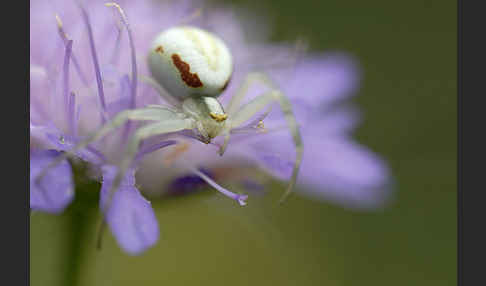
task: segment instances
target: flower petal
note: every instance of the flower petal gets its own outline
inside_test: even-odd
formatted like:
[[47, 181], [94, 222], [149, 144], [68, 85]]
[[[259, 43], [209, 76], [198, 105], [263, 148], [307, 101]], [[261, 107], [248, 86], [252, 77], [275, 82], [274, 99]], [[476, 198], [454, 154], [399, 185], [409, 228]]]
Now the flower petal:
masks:
[[[372, 208], [381, 206], [389, 200], [392, 194], [389, 170], [387, 164], [375, 154], [363, 146], [356, 143], [346, 134], [329, 134], [320, 137], [317, 133], [313, 135], [304, 133], [304, 151], [302, 163], [298, 177], [299, 191], [303, 194], [319, 200], [330, 200], [345, 206], [355, 208]], [[280, 132], [266, 136], [261, 136], [253, 141], [245, 144], [248, 149], [247, 154], [253, 157], [258, 166], [277, 178], [284, 180], [288, 180], [291, 174], [295, 153], [295, 148], [288, 134]]]
[[294, 69], [282, 70], [275, 70], [272, 74], [280, 84], [287, 95], [295, 103], [304, 103], [314, 107], [317, 106], [328, 106], [333, 103], [353, 95], [359, 84], [360, 72], [356, 61], [352, 56], [341, 53], [328, 53], [326, 54], [317, 54], [304, 58]]
[[287, 179], [290, 177], [293, 169], [294, 162], [283, 157], [278, 154], [274, 153], [268, 153], [260, 152], [256, 151], [255, 154], [259, 162], [265, 169], [278, 178]]
[[[158, 241], [159, 235], [158, 223], [150, 203], [140, 193], [134, 185], [135, 181], [134, 170], [130, 170], [125, 177], [120, 187], [113, 196], [110, 208], [106, 215], [106, 221], [121, 248], [126, 252], [133, 255], [140, 254], [152, 246]], [[107, 203], [109, 189], [116, 174], [117, 167], [112, 166], [102, 166], [103, 180], [100, 198], [100, 205], [104, 208]]]
[[334, 201], [348, 207], [367, 208], [372, 208], [380, 206], [389, 200], [391, 194], [388, 167], [384, 161], [361, 145], [357, 144], [346, 138], [332, 137], [333, 138], [306, 140], [303, 162], [299, 178], [299, 182], [306, 187], [302, 189], [303, 193], [318, 199], [325, 199]]
[[[72, 149], [77, 145], [78, 141], [74, 136], [64, 135], [58, 131], [54, 131], [48, 130], [45, 135], [48, 141], [59, 150], [68, 151]], [[103, 154], [94, 148], [89, 146], [74, 153], [78, 156], [78, 157], [85, 161], [95, 164], [102, 164], [106, 160]]]
[[272, 175], [283, 180], [287, 180], [290, 178], [293, 168], [295, 157], [295, 148], [290, 134], [285, 130], [282, 132], [276, 132], [272, 134], [262, 134], [251, 139], [248, 139], [245, 145], [247, 156], [252, 158], [259, 166]]
[[36, 151], [30, 154], [30, 206], [32, 210], [38, 210], [53, 213], [61, 213], [65, 208], [74, 198], [74, 190], [72, 173], [71, 168], [68, 162], [64, 161], [47, 172], [46, 176], [38, 183], [36, 183], [37, 175], [55, 158], [61, 153], [53, 150], [44, 150], [42, 151]]

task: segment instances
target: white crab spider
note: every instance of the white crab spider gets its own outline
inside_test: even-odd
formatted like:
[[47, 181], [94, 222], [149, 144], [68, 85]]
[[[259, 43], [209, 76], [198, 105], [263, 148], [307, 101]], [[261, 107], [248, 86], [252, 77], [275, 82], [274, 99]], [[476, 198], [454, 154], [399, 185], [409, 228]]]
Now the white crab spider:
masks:
[[[137, 121], [150, 121], [150, 123], [137, 129], [126, 145], [126, 151], [118, 167], [118, 172], [112, 183], [109, 193], [108, 205], [130, 166], [139, 148], [141, 141], [152, 136], [185, 130], [193, 130], [202, 142], [208, 143], [219, 134], [226, 138], [218, 154], [223, 155], [228, 144], [231, 130], [240, 126], [271, 103], [277, 101], [282, 109], [290, 129], [296, 149], [296, 158], [290, 183], [281, 201], [290, 193], [295, 184], [302, 156], [302, 143], [298, 127], [289, 102], [270, 82], [262, 73], [250, 73], [224, 109], [217, 97], [223, 92], [231, 77], [233, 68], [231, 54], [223, 41], [214, 34], [195, 27], [179, 26], [164, 31], [155, 38], [148, 57], [148, 62], [153, 78], [152, 83], [164, 87], [171, 95], [161, 94], [171, 106], [152, 105], [142, 108], [122, 111], [73, 148], [59, 157], [45, 169], [51, 168], [75, 152], [86, 147], [92, 142], [98, 140], [130, 120]], [[249, 88], [256, 80], [270, 87], [269, 91], [262, 94], [243, 105], [240, 105]], [[246, 203], [238, 199], [241, 206]]]

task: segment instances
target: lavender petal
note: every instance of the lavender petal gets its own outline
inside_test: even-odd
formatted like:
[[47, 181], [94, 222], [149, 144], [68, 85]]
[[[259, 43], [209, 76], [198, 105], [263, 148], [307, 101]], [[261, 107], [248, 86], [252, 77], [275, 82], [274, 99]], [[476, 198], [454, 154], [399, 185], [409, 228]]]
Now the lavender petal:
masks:
[[61, 153], [53, 150], [45, 150], [41, 151], [36, 151], [30, 154], [30, 206], [32, 210], [38, 210], [50, 213], [61, 213], [65, 208], [74, 199], [74, 186], [71, 168], [68, 162], [64, 161], [57, 166], [51, 169], [40, 182], [36, 182], [37, 176], [50, 162]]
[[318, 199], [325, 199], [333, 201], [349, 207], [374, 208], [388, 202], [392, 193], [390, 187], [390, 176], [386, 163], [376, 155], [371, 152], [364, 147], [351, 141], [346, 138], [330, 138], [326, 140], [308, 140], [306, 143], [306, 148], [299, 182], [306, 187], [302, 189], [303, 193]]
[[[125, 177], [120, 187], [113, 196], [111, 204], [106, 214], [106, 221], [111, 231], [122, 249], [129, 254], [134, 255], [140, 254], [150, 248], [158, 241], [159, 235], [159, 229], [157, 220], [150, 202], [145, 199], [134, 185], [135, 183], [134, 170], [130, 170]], [[117, 168], [113, 166], [106, 166], [102, 166], [103, 180], [100, 198], [100, 204], [101, 208], [105, 208], [108, 201], [108, 191], [116, 174]]]
[[[64, 135], [58, 131], [52, 130], [52, 129], [46, 131], [45, 135], [48, 142], [52, 144], [57, 150], [68, 151], [75, 147], [79, 140], [79, 139], [68, 135]], [[77, 156], [83, 160], [89, 162], [93, 164], [101, 164], [106, 161], [105, 156], [99, 151], [92, 147], [89, 146], [85, 148], [76, 152], [76, 156]]]

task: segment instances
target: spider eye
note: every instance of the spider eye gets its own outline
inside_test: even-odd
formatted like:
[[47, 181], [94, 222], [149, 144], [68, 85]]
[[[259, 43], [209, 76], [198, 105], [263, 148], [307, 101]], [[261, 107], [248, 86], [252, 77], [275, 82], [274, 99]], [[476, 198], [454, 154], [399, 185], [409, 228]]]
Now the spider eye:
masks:
[[219, 114], [211, 112], [210, 113], [211, 118], [218, 122], [221, 122], [226, 120], [228, 116], [227, 114]]
[[150, 70], [154, 79], [175, 97], [185, 98], [191, 96], [206, 96], [217, 97], [224, 91], [230, 80], [233, 68], [231, 55], [225, 43], [217, 36], [207, 31], [195, 27], [185, 26], [181, 26], [168, 29], [157, 36], [153, 42], [149, 55], [148, 61]]

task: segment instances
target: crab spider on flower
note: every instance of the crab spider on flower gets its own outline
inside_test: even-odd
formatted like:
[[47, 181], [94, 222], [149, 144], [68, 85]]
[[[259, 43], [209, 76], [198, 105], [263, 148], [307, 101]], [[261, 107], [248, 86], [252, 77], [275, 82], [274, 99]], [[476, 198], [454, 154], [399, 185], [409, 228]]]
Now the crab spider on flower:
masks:
[[[97, 0], [71, 1], [30, 1], [30, 28], [30, 204], [32, 211], [62, 213], [78, 193], [71, 166], [64, 158], [80, 160], [88, 167], [86, 175], [100, 183], [99, 204], [102, 217], [101, 226], [108, 226], [122, 249], [129, 254], [140, 254], [159, 241], [159, 225], [149, 198], [184, 195], [209, 185], [243, 205], [247, 196], [233, 193], [220, 186], [219, 182], [241, 192], [263, 193], [262, 186], [270, 177], [286, 181], [299, 171], [297, 183], [302, 196], [317, 200], [329, 201], [348, 208], [368, 210], [384, 206], [390, 197], [390, 173], [385, 160], [354, 140], [352, 134], [360, 121], [361, 113], [348, 99], [357, 95], [361, 71], [357, 59], [345, 52], [306, 51], [300, 43], [271, 43], [267, 41], [266, 25], [253, 14], [249, 19], [229, 7], [211, 6], [200, 0], [178, 1], [120, 1], [128, 19], [118, 5]], [[162, 123], [160, 115], [171, 116], [173, 122], [195, 124], [195, 128], [173, 132], [141, 140], [137, 153], [118, 188], [111, 187], [136, 133], [155, 123]], [[189, 24], [203, 29], [176, 33], [174, 37], [157, 38], [161, 31]], [[152, 120], [130, 120], [146, 109], [160, 116]], [[297, 153], [292, 134], [301, 134], [305, 147], [304, 152], [299, 141]], [[260, 71], [273, 80], [274, 86], [263, 76], [253, 71]], [[242, 120], [253, 112], [257, 112], [250, 120], [241, 124]], [[292, 112], [282, 112], [280, 106], [289, 107], [291, 102]], [[249, 22], [258, 24], [258, 29], [245, 25]], [[300, 124], [297, 129], [292, 113]], [[201, 30], [214, 33], [199, 35]], [[221, 46], [215, 38], [224, 39]], [[88, 147], [73, 147], [81, 143]], [[197, 112], [186, 115], [193, 108]]]
[[[144, 79], [160, 90], [166, 89], [169, 95], [163, 92], [159, 93], [171, 106], [159, 105], [151, 105], [141, 108], [121, 111], [97, 130], [55, 160], [38, 175], [38, 181], [51, 168], [58, 164], [72, 154], [86, 147], [91, 143], [100, 139], [129, 121], [142, 121], [148, 123], [138, 128], [128, 140], [124, 154], [118, 166], [118, 170], [108, 192], [108, 202], [103, 208], [109, 209], [113, 195], [120, 186], [136, 155], [143, 140], [153, 136], [188, 130], [193, 133], [194, 137], [207, 144], [214, 138], [220, 135], [224, 136], [224, 142], [219, 151], [219, 155], [223, 155], [228, 145], [232, 130], [240, 127], [258, 113], [266, 109], [271, 103], [278, 102], [283, 112], [292, 136], [296, 151], [296, 156], [289, 184], [281, 199], [281, 203], [292, 190], [296, 182], [303, 151], [301, 136], [289, 101], [271, 82], [263, 73], [249, 73], [225, 108], [218, 100], [231, 78], [233, 67], [231, 54], [225, 43], [217, 36], [207, 31], [192, 26], [177, 26], [162, 32], [155, 38], [148, 56], [148, 64], [153, 78]], [[235, 200], [242, 206], [246, 204], [247, 196], [233, 193], [219, 186], [197, 169], [190, 170], [198, 175], [223, 194]], [[243, 105], [242, 102], [250, 87], [257, 82], [266, 85], [269, 89]], [[117, 8], [130, 36], [130, 31], [122, 9], [115, 3], [106, 4]]]

